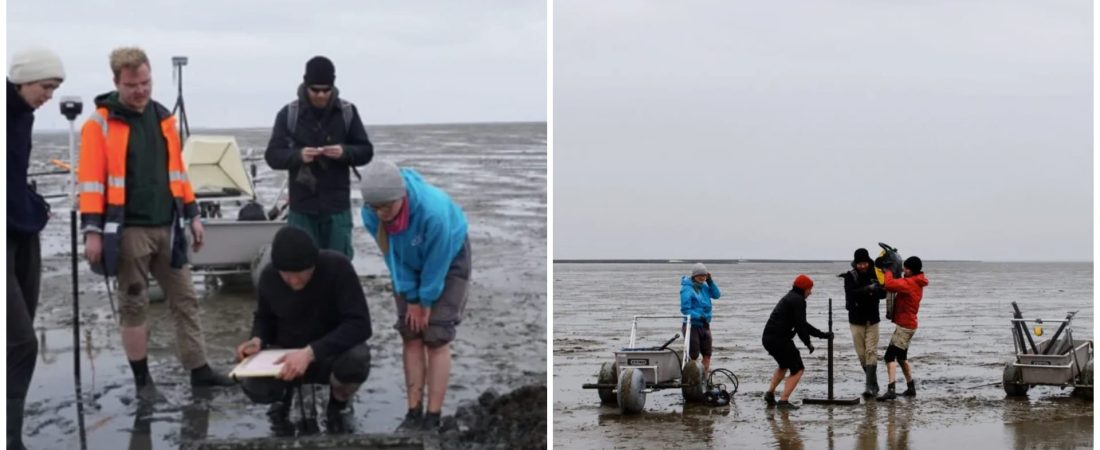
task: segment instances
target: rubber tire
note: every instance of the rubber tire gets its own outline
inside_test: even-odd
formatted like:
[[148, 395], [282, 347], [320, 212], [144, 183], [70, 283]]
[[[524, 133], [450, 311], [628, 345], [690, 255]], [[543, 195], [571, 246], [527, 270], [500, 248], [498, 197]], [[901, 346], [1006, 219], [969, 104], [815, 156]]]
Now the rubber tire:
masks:
[[[1094, 381], [1093, 365], [1093, 361], [1089, 359], [1081, 376], [1081, 384], [1093, 385]], [[1093, 398], [1093, 388], [1078, 387], [1074, 389], [1074, 395], [1084, 398], [1091, 399]]]
[[1019, 383], [1020, 377], [1020, 370], [1012, 364], [1015, 362], [1010, 360], [1006, 363], [1003, 375], [1003, 387], [1007, 396], [1026, 396], [1029, 388], [1028, 384]]
[[[617, 362], [613, 361], [609, 361], [602, 364], [598, 377], [598, 384], [617, 383], [618, 379], [618, 369]], [[606, 389], [598, 389], [598, 394], [602, 404], [611, 404], [618, 405], [618, 398], [615, 389], [610, 388]]]
[[626, 368], [621, 374], [618, 381], [617, 398], [620, 409], [623, 414], [635, 414], [643, 411], [646, 399], [645, 386], [645, 379], [643, 373], [638, 368]]
[[705, 401], [706, 387], [705, 385], [706, 377], [702, 363], [698, 361], [689, 361], [685, 366], [683, 372], [683, 376], [680, 383], [684, 385], [691, 384], [695, 386], [683, 386], [681, 389], [685, 403], [699, 403]]

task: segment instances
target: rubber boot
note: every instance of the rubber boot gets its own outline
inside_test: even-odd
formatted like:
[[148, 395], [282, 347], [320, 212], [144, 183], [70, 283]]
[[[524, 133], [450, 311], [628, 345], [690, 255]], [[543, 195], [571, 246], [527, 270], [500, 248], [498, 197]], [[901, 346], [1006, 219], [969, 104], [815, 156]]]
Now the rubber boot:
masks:
[[417, 406], [419, 407], [409, 409], [404, 419], [398, 427], [396, 431], [399, 432], [410, 432], [419, 430], [422, 426], [423, 416], [424, 416], [422, 406]]
[[293, 436], [295, 431], [293, 424], [290, 420], [290, 413], [293, 402], [293, 388], [287, 387], [281, 399], [271, 404], [267, 413], [273, 433], [279, 437]]
[[879, 401], [893, 400], [897, 398], [895, 390], [895, 383], [889, 383], [887, 392], [881, 396], [876, 399]]
[[911, 397], [915, 397], [916, 395], [915, 381], [910, 379], [907, 383], [907, 390], [902, 393], [901, 396]]
[[774, 392], [766, 392], [764, 395], [764, 399], [769, 406], [775, 406], [776, 404], [776, 400]]
[[868, 383], [873, 397], [878, 396], [879, 392], [879, 385], [877, 381], [877, 364], [873, 364], [868, 366], [869, 379]]
[[223, 374], [216, 372], [208, 365], [203, 366], [192, 370], [190, 375], [191, 385], [194, 387], [225, 387], [232, 386], [236, 384], [234, 380]]
[[864, 399], [873, 397], [871, 378], [874, 376], [873, 366], [867, 366], [863, 366], [865, 374], [865, 389], [862, 395]]
[[786, 400], [780, 400], [777, 404], [777, 408], [785, 410], [796, 410], [800, 408], [800, 406], [793, 404]]
[[12, 450], [26, 450], [22, 440], [23, 424], [24, 408], [25, 400], [21, 399], [13, 399], [9, 398], [7, 402], [7, 449]]

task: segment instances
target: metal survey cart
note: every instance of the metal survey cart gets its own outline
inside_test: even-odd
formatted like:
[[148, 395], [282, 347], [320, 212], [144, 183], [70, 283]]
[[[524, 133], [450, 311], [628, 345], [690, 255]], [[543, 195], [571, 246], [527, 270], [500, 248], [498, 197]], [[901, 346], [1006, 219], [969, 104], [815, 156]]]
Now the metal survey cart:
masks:
[[[1062, 320], [1024, 319], [1016, 303], [1012, 302], [1015, 316], [1011, 319], [1015, 357], [1006, 363], [1003, 375], [1003, 387], [1008, 396], [1025, 396], [1031, 386], [1042, 385], [1074, 388], [1074, 394], [1091, 398], [1093, 385], [1093, 340], [1082, 340], [1074, 339], [1071, 323], [1077, 311], [1071, 312]], [[1033, 336], [1042, 336], [1042, 324], [1058, 324], [1058, 329], [1050, 339], [1035, 343]], [[1033, 323], [1035, 328], [1029, 328]]]
[[[709, 384], [701, 362], [687, 359], [690, 352], [690, 338], [685, 338], [680, 351], [668, 347], [682, 336], [678, 333], [659, 347], [636, 347], [638, 319], [682, 319], [684, 323], [684, 335], [690, 337], [691, 325], [688, 315], [657, 315], [653, 316], [633, 316], [629, 345], [615, 352], [613, 360], [603, 363], [599, 371], [597, 383], [585, 383], [582, 389], [596, 389], [601, 402], [607, 404], [617, 404], [623, 414], [643, 412], [647, 394], [665, 389], [680, 389], [685, 402], [702, 402], [706, 397]], [[731, 375], [734, 393], [737, 384], [736, 377]]]

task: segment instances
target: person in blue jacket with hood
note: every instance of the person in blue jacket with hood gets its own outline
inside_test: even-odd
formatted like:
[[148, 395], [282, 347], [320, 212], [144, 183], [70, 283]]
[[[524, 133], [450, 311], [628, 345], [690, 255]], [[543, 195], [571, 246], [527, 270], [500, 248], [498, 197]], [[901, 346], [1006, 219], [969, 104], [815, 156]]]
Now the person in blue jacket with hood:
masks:
[[[418, 172], [409, 168], [399, 168], [390, 161], [377, 161], [366, 165], [361, 186], [363, 223], [378, 245], [392, 278], [397, 317], [396, 327], [403, 339], [403, 355], [409, 410], [398, 430], [437, 431], [451, 367], [449, 344], [456, 337], [456, 326], [461, 322], [467, 298], [467, 288], [471, 272], [471, 260], [466, 218], [461, 208], [443, 191], [425, 181]], [[423, 409], [423, 392], [426, 383], [428, 401], [426, 415]]]
[[701, 355], [705, 374], [709, 373], [709, 369], [712, 352], [712, 337], [710, 329], [710, 324], [712, 317], [712, 299], [718, 299], [722, 293], [703, 263], [696, 263], [693, 267], [691, 277], [685, 276], [681, 279], [680, 308], [682, 314], [690, 317], [691, 329], [689, 355], [690, 359], [695, 360]]

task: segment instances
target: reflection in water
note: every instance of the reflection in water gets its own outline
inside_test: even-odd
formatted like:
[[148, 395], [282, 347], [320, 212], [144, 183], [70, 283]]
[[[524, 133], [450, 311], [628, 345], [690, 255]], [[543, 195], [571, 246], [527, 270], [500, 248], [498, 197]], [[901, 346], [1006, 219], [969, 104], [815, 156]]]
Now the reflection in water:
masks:
[[868, 403], [864, 403], [865, 407], [865, 412], [863, 420], [859, 427], [855, 448], [859, 450], [873, 450], [878, 448], [877, 442], [878, 438], [878, 408], [876, 404]]
[[1050, 399], [1055, 404], [1049, 405], [1044, 403], [1034, 404], [1027, 398], [1005, 398], [1003, 418], [1013, 440], [1015, 449], [1050, 448], [1092, 448], [1094, 443], [1093, 432], [1094, 428], [1092, 415], [1085, 417], [1075, 416], [1063, 418], [1057, 411], [1078, 408], [1083, 404], [1091, 403], [1091, 399], [1086, 400], [1074, 397], [1066, 397]]
[[150, 450], [154, 447], [152, 443], [151, 424], [152, 417], [154, 410], [153, 403], [145, 401], [138, 401], [138, 406], [134, 416], [134, 422], [130, 434], [129, 450]]
[[888, 408], [887, 419], [887, 447], [892, 449], [903, 450], [908, 450], [910, 441], [909, 437], [910, 425], [913, 413], [913, 406], [906, 402], [903, 403], [895, 401], [888, 405], [883, 405]]
[[777, 448], [784, 450], [801, 450], [805, 448], [804, 444], [801, 437], [798, 433], [797, 428], [792, 425], [789, 411], [772, 407], [767, 408], [768, 422], [776, 441]]
[[684, 405], [683, 410], [670, 412], [658, 411], [649, 411], [636, 415], [622, 415], [617, 407], [602, 407], [596, 421], [601, 426], [612, 425], [619, 428], [643, 442], [666, 442], [671, 424], [684, 425], [676, 430], [684, 430], [687, 434], [677, 438], [674, 442], [689, 442], [694, 444], [717, 445], [714, 439], [716, 425], [721, 427], [723, 423], [729, 423], [730, 416], [739, 417], [736, 401], [724, 407], [715, 407], [700, 405]]

